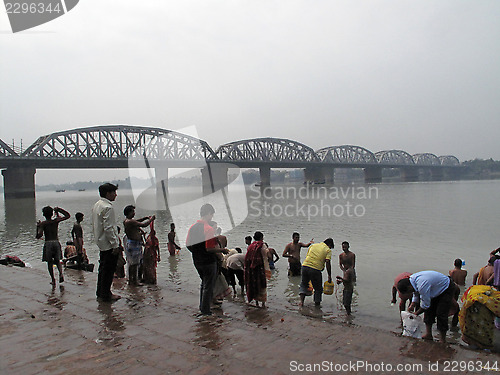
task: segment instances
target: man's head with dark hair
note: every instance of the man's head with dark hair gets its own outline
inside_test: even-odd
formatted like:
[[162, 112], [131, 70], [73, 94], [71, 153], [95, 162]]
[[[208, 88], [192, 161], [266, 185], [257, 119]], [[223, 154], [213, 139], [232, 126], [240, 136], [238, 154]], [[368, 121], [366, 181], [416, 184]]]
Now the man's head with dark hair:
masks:
[[252, 237], [250, 236], [246, 236], [245, 238], [245, 242], [248, 246], [249, 245], [252, 243]]
[[[124, 209], [124, 215], [128, 218], [130, 214], [132, 214], [135, 210], [135, 206], [133, 205], [127, 205]], [[133, 215], [132, 216], [133, 218]]]
[[216, 235], [220, 235], [222, 232], [222, 228], [218, 226], [217, 222], [216, 222], [212, 220], [211, 222], [210, 220], [208, 224], [214, 229]]
[[52, 218], [54, 212], [52, 207], [50, 206], [46, 206], [42, 208], [42, 213], [45, 218], [49, 220]]
[[413, 293], [413, 288], [410, 282], [409, 278], [403, 278], [405, 279], [401, 279], [396, 286], [398, 291], [402, 294], [406, 294]]
[[343, 241], [342, 244], [342, 250], [347, 253], [349, 250], [349, 246], [350, 248], [349, 242], [345, 241]]
[[323, 241], [330, 249], [334, 248], [334, 242], [332, 238], [328, 238], [324, 241]]
[[214, 208], [211, 204], [207, 203], [207, 204], [202, 205], [200, 209], [200, 217], [206, 217], [214, 214], [215, 213], [215, 209]]
[[118, 188], [119, 187], [110, 183], [106, 183], [99, 186], [99, 191], [100, 197], [105, 198], [106, 198], [109, 193], [111, 193], [116, 192], [116, 191]]
[[170, 226], [171, 230], [174, 230], [175, 228], [175, 223], [171, 223]]
[[456, 260], [455, 258], [454, 265], [455, 267], [460, 268], [462, 267], [462, 260], [458, 258]]
[[75, 215], [76, 220], [79, 222], [81, 222], [83, 220], [84, 216], [84, 214], [80, 212], [77, 212]]
[[242, 253], [242, 249], [238, 247], [235, 248], [235, 249], [238, 253]]
[[256, 241], [262, 241], [264, 237], [263, 233], [259, 231], [256, 231], [254, 234], [253, 239]]
[[298, 243], [300, 239], [300, 234], [298, 232], [294, 232], [292, 235], [292, 239], [294, 243]]

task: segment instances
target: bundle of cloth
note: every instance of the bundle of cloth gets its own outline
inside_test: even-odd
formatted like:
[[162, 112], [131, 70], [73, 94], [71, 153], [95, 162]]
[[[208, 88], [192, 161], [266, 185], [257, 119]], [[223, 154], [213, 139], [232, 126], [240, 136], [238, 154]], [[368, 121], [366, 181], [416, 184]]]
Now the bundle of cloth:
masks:
[[26, 265], [19, 257], [15, 256], [6, 255], [4, 258], [0, 259], [0, 264], [5, 265], [12, 265], [20, 267], [25, 267]]
[[473, 345], [483, 349], [492, 348], [494, 344], [495, 318], [500, 317], [500, 292], [490, 286], [484, 285], [473, 285], [465, 292], [462, 298], [463, 305], [459, 315], [459, 321], [462, 333], [462, 340], [470, 345]]

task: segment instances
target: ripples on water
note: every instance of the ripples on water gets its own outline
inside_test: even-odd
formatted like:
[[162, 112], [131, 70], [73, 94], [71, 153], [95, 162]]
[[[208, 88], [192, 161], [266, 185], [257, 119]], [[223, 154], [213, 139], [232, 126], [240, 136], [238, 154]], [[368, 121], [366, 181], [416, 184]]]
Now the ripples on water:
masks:
[[[500, 199], [500, 181], [449, 182], [385, 184], [377, 185], [378, 197], [366, 200], [336, 199], [323, 202], [332, 205], [347, 203], [362, 204], [366, 211], [364, 217], [314, 217], [309, 220], [305, 217], [249, 217], [240, 225], [226, 233], [230, 247], [244, 247], [244, 237], [258, 230], [264, 232], [266, 242], [277, 250], [280, 257], [294, 230], [301, 233], [301, 241], [308, 242], [312, 237], [317, 243], [331, 236], [336, 241], [332, 262], [332, 277], [341, 274], [338, 265], [338, 255], [341, 251], [341, 241], [348, 240], [355, 255], [358, 280], [353, 303], [353, 322], [398, 331], [399, 320], [397, 306], [390, 307], [391, 289], [396, 274], [405, 271], [414, 272], [431, 269], [447, 274], [456, 258], [464, 258], [469, 274], [466, 281], [471, 284], [473, 274], [486, 264], [489, 252], [500, 245], [497, 233], [500, 222], [497, 210]], [[0, 202], [0, 255], [13, 254], [32, 264], [36, 268], [46, 270], [41, 261], [43, 241], [34, 239], [36, 220], [42, 219], [41, 208], [46, 205], [64, 207], [73, 217], [60, 225], [60, 240], [62, 244], [71, 239], [70, 233], [77, 210], [86, 214], [83, 224], [85, 244], [91, 262], [97, 263], [98, 251], [92, 241], [91, 226], [91, 209], [98, 197], [96, 192], [67, 191], [63, 193], [38, 192], [36, 202], [24, 201]], [[158, 267], [159, 286], [198, 293], [199, 279], [193, 266], [190, 254], [184, 247], [184, 239], [192, 220], [178, 214], [175, 219], [179, 240], [183, 248], [178, 256], [168, 257], [166, 242], [171, 218], [163, 211], [158, 211], [156, 226], [163, 257]], [[291, 311], [298, 311], [298, 292], [300, 277], [287, 277], [287, 259], [281, 258], [278, 262], [268, 287], [268, 305]], [[343, 319], [342, 296], [341, 289], [336, 289], [332, 296], [324, 296], [319, 316], [325, 319]], [[121, 223], [123, 206], [134, 203], [131, 191], [119, 190], [115, 204], [117, 217]], [[284, 205], [296, 203], [293, 199], [260, 198], [261, 203]], [[137, 207], [137, 217], [149, 215], [154, 212]], [[320, 199], [304, 199], [300, 203], [320, 205]], [[256, 194], [249, 193], [249, 197], [256, 200]], [[228, 224], [221, 220], [220, 225], [227, 228]], [[305, 303], [313, 304], [309, 296]], [[303, 249], [302, 260], [307, 252]]]

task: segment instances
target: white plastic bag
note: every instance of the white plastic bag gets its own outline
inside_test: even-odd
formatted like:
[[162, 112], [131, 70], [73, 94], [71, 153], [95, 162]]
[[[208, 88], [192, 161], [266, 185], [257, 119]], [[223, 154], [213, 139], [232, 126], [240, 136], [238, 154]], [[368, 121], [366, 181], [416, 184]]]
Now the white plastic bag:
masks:
[[406, 311], [401, 311], [401, 317], [403, 324], [403, 331], [402, 335], [411, 337], [416, 338], [422, 338], [422, 330], [424, 326], [423, 322], [422, 317]]

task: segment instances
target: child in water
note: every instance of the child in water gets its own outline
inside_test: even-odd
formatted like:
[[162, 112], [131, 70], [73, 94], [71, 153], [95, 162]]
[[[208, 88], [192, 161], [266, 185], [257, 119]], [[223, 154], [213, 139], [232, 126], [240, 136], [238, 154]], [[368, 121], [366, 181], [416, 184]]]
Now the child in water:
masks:
[[352, 265], [348, 264], [344, 270], [343, 277], [339, 276], [336, 277], [337, 281], [337, 284], [343, 283], [344, 287], [343, 292], [343, 304], [346, 310], [347, 315], [351, 315], [351, 307], [353, 290], [354, 278], [354, 271]]

